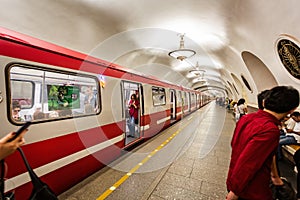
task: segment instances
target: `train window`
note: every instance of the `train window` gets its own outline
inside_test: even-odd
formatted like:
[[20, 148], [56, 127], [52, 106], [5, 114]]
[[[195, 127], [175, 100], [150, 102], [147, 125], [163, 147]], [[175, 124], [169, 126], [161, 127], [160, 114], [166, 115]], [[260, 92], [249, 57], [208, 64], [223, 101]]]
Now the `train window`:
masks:
[[99, 83], [96, 77], [63, 71], [56, 71], [45, 68], [37, 68], [29, 66], [25, 66], [18, 64], [13, 64], [8, 70], [10, 81], [10, 92], [11, 118], [14, 122], [31, 121], [41, 121], [74, 117], [94, 114], [98, 114], [100, 111]]
[[11, 80], [11, 85], [12, 101], [19, 102], [21, 108], [24, 109], [32, 108], [33, 98], [33, 90], [34, 86], [33, 82], [29, 81], [23, 81], [15, 80]]
[[164, 88], [156, 87], [153, 86], [152, 89], [152, 93], [153, 105], [156, 106], [165, 105], [166, 103], [166, 95], [165, 90]]

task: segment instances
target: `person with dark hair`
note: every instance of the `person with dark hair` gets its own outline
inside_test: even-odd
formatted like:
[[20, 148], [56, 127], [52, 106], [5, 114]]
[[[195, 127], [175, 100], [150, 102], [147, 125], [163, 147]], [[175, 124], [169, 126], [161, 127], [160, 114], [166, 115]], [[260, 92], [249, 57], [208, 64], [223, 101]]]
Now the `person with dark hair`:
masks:
[[226, 185], [229, 192], [226, 197], [226, 200], [241, 200], [245, 199], [258, 200], [273, 200], [272, 192], [269, 186], [271, 180], [276, 187], [284, 184], [280, 178], [279, 180], [275, 174], [270, 170], [274, 168], [274, 165], [273, 159], [278, 146], [280, 133], [278, 126], [283, 118], [294, 111], [299, 105], [299, 92], [292, 87], [286, 86], [278, 86], [271, 89], [268, 94], [264, 99], [264, 110], [259, 109], [257, 112], [245, 115], [237, 122], [233, 137], [231, 142], [232, 152]]
[[262, 110], [264, 109], [263, 102], [266, 97], [267, 97], [269, 90], [265, 90], [263, 91], [257, 95], [258, 108]]
[[241, 98], [241, 100], [240, 98], [234, 108], [236, 122], [243, 116], [248, 112], [246, 104], [245, 106], [245, 102], [246, 102], [244, 98]]
[[139, 101], [136, 94], [132, 94], [129, 103], [129, 109], [130, 121], [129, 126], [130, 134], [126, 137], [135, 137], [135, 125], [139, 124], [138, 123], [138, 120], [139, 104], [140, 106]]
[[21, 106], [18, 101], [13, 101], [12, 106], [12, 116], [15, 121], [24, 121], [24, 119], [20, 116]]

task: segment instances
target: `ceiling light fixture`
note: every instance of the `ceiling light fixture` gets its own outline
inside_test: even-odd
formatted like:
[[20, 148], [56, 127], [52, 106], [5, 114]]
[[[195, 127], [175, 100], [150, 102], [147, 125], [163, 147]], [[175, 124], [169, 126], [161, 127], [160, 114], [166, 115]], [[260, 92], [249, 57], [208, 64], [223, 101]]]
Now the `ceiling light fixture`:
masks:
[[205, 71], [206, 70], [200, 69], [199, 70], [199, 65], [197, 61], [195, 69], [189, 71], [189, 73], [193, 74], [195, 76], [199, 77], [203, 79]]
[[183, 39], [185, 34], [180, 34], [180, 45], [179, 49], [172, 51], [167, 54], [172, 57], [173, 57], [182, 61], [185, 59], [190, 57], [196, 54], [196, 52], [195, 51], [190, 49], [186, 49], [184, 46], [184, 39]]

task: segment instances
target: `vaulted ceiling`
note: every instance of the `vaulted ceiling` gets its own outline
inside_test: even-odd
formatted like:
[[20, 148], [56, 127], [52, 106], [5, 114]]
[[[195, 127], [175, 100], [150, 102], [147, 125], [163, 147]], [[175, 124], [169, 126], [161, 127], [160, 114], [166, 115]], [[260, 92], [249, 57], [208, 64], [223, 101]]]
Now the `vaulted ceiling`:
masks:
[[[300, 37], [300, 29], [297, 25], [300, 18], [299, 8], [300, 2], [296, 0], [281, 0], [277, 1], [267, 0], [262, 1], [252, 0], [184, 0], [166, 0], [162, 1], [154, 0], [54, 0], [2, 0], [0, 10], [0, 26], [10, 29], [106, 60], [143, 73], [147, 75], [152, 75], [164, 80], [188, 87], [197, 88], [220, 95], [227, 95], [236, 98], [246, 95], [249, 102], [255, 102], [257, 93], [266, 88], [279, 84], [288, 84], [299, 88], [299, 82], [285, 70], [277, 55], [276, 46], [277, 41], [283, 37], [291, 38], [297, 42]], [[185, 48], [196, 51], [196, 55], [181, 61], [169, 56], [169, 52], [179, 48], [180, 34], [185, 34], [184, 39]], [[203, 76], [195, 76], [189, 72], [196, 69], [204, 70]], [[245, 80], [248, 84], [249, 88], [245, 85]]]

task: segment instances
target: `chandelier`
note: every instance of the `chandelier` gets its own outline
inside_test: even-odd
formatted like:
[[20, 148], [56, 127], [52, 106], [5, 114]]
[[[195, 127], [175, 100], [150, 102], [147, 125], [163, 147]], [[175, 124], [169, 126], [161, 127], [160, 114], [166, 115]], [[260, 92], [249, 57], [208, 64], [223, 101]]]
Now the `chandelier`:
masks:
[[186, 49], [184, 46], [184, 39], [183, 39], [185, 34], [180, 34], [180, 44], [179, 49], [175, 50], [172, 51], [167, 54], [172, 57], [173, 57], [182, 61], [185, 59], [190, 57], [196, 54], [196, 52], [195, 51], [190, 49]]
[[205, 71], [206, 70], [200, 69], [199, 70], [199, 65], [197, 61], [195, 69], [189, 71], [189, 73], [190, 73], [195, 76], [198, 77], [202, 78], [203, 79]]

